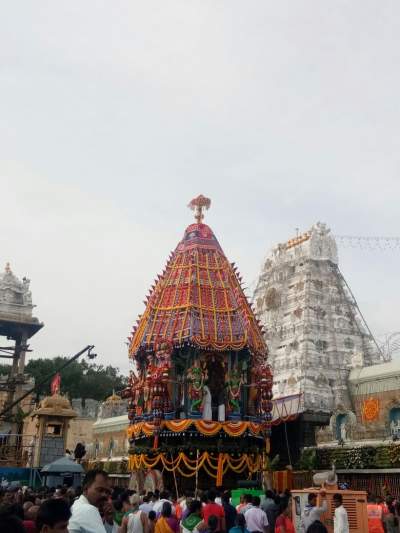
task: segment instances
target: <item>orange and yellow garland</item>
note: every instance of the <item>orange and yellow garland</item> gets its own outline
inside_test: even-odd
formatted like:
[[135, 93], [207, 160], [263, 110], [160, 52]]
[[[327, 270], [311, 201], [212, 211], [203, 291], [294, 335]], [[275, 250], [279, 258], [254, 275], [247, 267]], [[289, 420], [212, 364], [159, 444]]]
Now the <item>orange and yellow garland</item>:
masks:
[[[209, 452], [205, 451], [197, 457], [199, 458], [191, 459], [183, 452], [180, 452], [175, 459], [169, 459], [163, 452], [150, 459], [146, 454], [131, 455], [129, 459], [129, 470], [151, 469], [162, 466], [162, 468], [170, 472], [177, 472], [184, 477], [193, 477], [198, 469], [203, 468], [209, 476], [216, 478], [216, 485], [220, 487], [224, 476], [229, 469], [236, 473], [243, 473], [246, 469], [251, 475], [261, 469], [261, 455], [252, 456], [248, 454], [242, 454], [242, 456], [234, 459], [230, 454], [224, 453], [219, 453], [217, 457], [211, 456]], [[181, 468], [185, 466], [185, 471]]]
[[[182, 420], [165, 420], [161, 422], [161, 430], [166, 429], [178, 433], [186, 431], [192, 425], [202, 434], [206, 436], [212, 436], [217, 435], [219, 431], [223, 430], [228, 435], [232, 437], [239, 437], [247, 430], [254, 435], [259, 435], [262, 429], [261, 425], [256, 423], [244, 421], [231, 421], [225, 422], [207, 421], [200, 419], [186, 419]], [[147, 436], [154, 435], [154, 424], [147, 422], [139, 422], [128, 427], [127, 434], [129, 438], [137, 437], [142, 433]]]

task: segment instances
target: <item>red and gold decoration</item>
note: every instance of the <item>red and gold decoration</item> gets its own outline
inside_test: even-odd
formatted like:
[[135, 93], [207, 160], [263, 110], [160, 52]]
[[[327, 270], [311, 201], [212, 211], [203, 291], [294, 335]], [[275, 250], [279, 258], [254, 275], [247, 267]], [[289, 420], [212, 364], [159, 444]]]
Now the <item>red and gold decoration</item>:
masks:
[[363, 401], [362, 412], [362, 416], [364, 421], [367, 422], [373, 422], [379, 419], [379, 399], [375, 398], [370, 398]]
[[[146, 300], [146, 308], [129, 338], [129, 355], [135, 359], [142, 354], [153, 353], [158, 345], [166, 340], [175, 348], [182, 348], [185, 344], [195, 346], [201, 349], [222, 351], [248, 349], [253, 355], [264, 358], [266, 354], [266, 347], [260, 326], [242, 289], [242, 280], [235, 266], [228, 261], [211, 229], [201, 222], [197, 222], [186, 229], [183, 239], [171, 255], [163, 272], [155, 281]], [[205, 197], [200, 196], [190, 203], [201, 213], [196, 217], [201, 220]]]
[[[131, 446], [130, 470], [151, 469], [156, 468], [165, 472], [173, 472], [176, 485], [176, 472], [187, 478], [201, 471], [221, 485], [226, 473], [252, 476], [258, 472], [270, 433], [272, 420], [272, 373], [267, 361], [267, 349], [261, 327], [242, 289], [242, 279], [234, 264], [229, 262], [210, 227], [203, 223], [205, 209], [210, 207], [211, 201], [200, 194], [188, 204], [195, 213], [196, 222], [188, 226], [182, 239], [170, 257], [163, 272], [156, 278], [146, 299], [144, 312], [139, 318], [128, 339], [129, 355], [136, 366], [124, 395], [129, 399], [128, 415], [131, 422], [128, 432]], [[182, 448], [188, 445], [199, 451], [197, 458], [192, 458]]]

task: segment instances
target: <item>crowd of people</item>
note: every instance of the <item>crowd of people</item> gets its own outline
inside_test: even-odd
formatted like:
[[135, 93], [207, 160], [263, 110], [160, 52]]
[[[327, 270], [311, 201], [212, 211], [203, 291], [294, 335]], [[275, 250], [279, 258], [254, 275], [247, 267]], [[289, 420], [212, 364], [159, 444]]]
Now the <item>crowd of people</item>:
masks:
[[[117, 487], [111, 489], [107, 473], [101, 470], [90, 470], [85, 477], [81, 489], [62, 487], [34, 491], [30, 489], [9, 489], [0, 493], [0, 533], [194, 533], [294, 533], [295, 529], [291, 514], [291, 496], [289, 491], [280, 494], [269, 490], [261, 497], [250, 494], [242, 494], [239, 505], [233, 506], [230, 491], [210, 490], [196, 494], [188, 492], [180, 498], [174, 497], [166, 491], [143, 494]], [[399, 533], [399, 519], [400, 504], [389, 496], [385, 501], [369, 497], [368, 508], [368, 533]], [[299, 525], [301, 533], [328, 533], [320, 518], [328, 509], [325, 491], [318, 493], [310, 493], [305, 507], [302, 511]], [[334, 533], [349, 533], [349, 525], [347, 513], [342, 501], [342, 497], [339, 492], [333, 496], [334, 508], [333, 527]], [[317, 505], [318, 495], [321, 503]]]
[[369, 533], [400, 533], [400, 501], [395, 499], [392, 495], [387, 495], [385, 499], [380, 496], [375, 496], [371, 494], [368, 494], [367, 512]]
[[262, 500], [257, 496], [245, 494], [237, 507], [232, 505], [230, 493], [211, 490], [197, 494], [187, 493], [181, 498], [175, 498], [166, 491], [139, 495], [135, 491], [118, 488], [110, 489], [108, 474], [101, 470], [92, 470], [86, 473], [81, 490], [61, 487], [36, 491], [29, 489], [8, 489], [0, 494], [0, 532], [31, 533], [268, 533], [294, 533], [290, 518], [289, 492], [279, 495], [269, 491]]

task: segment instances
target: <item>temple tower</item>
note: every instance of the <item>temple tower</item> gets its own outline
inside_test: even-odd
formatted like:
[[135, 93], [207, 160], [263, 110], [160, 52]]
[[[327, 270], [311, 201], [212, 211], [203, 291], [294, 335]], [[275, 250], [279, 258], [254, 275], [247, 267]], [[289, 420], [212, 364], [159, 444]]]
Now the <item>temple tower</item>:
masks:
[[[21, 281], [16, 277], [7, 262], [4, 272], [0, 274], [0, 336], [12, 341], [14, 345], [2, 346], [2, 353], [1, 357], [11, 359], [11, 369], [6, 388], [7, 392], [2, 401], [0, 408], [4, 407], [5, 403], [10, 403], [21, 395], [23, 390], [26, 379], [24, 376], [25, 358], [28, 347], [27, 341], [42, 328], [43, 324], [36, 318], [32, 316], [33, 307], [30, 287], [30, 280], [24, 277]], [[12, 433], [17, 433], [20, 429], [13, 423]], [[16, 414], [16, 407], [11, 413]]]
[[338, 267], [337, 245], [333, 236], [325, 224], [317, 223], [309, 231], [275, 247], [265, 262], [254, 295], [257, 314], [266, 330], [270, 361], [274, 375], [273, 398], [295, 394], [301, 394], [303, 418], [315, 425], [322, 425], [327, 423], [332, 412], [338, 409], [348, 409], [350, 401], [347, 384], [348, 374], [353, 367], [371, 365], [382, 361], [380, 354], [364, 321], [353, 296]]
[[129, 338], [129, 354], [137, 366], [125, 395], [130, 398], [128, 413], [131, 424], [128, 431], [131, 438], [131, 470], [138, 473], [148, 468], [156, 468], [165, 472], [179, 473], [180, 480], [192, 477], [202, 486], [221, 485], [224, 474], [224, 482], [234, 486], [237, 476], [257, 476], [270, 432], [272, 401], [272, 375], [267, 362], [266, 344], [252, 309], [244, 294], [236, 267], [228, 261], [210, 227], [203, 223], [203, 210], [208, 208], [211, 201], [200, 195], [189, 204], [195, 212], [196, 222], [186, 228], [183, 238], [171, 255], [163, 272], [155, 281], [147, 298], [145, 311], [139, 318]]

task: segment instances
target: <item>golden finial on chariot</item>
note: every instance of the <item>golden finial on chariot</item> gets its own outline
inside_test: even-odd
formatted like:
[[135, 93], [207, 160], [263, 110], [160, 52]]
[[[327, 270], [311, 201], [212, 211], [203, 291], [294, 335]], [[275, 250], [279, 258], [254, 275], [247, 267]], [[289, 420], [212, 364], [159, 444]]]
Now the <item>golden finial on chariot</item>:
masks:
[[191, 210], [195, 211], [195, 218], [197, 223], [200, 224], [204, 218], [203, 209], [204, 209], [208, 210], [211, 204], [211, 200], [200, 194], [199, 196], [191, 200], [188, 206]]

